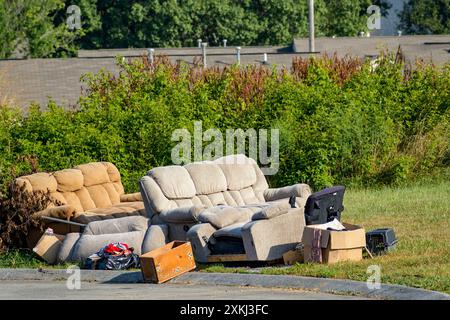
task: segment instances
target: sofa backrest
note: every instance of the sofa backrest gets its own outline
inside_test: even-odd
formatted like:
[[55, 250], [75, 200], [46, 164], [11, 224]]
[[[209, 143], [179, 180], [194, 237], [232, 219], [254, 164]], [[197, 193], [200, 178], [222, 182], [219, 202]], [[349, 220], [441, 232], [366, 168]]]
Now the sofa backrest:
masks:
[[49, 191], [52, 198], [58, 201], [64, 205], [70, 205], [74, 207], [77, 213], [82, 212], [96, 208], [102, 208], [111, 206], [120, 203], [120, 197], [124, 192], [119, 171], [114, 164], [107, 162], [94, 162], [80, 165], [70, 169], [66, 169], [49, 173], [42, 172], [20, 177], [15, 180], [16, 186], [24, 186], [26, 191], [42, 191], [46, 192]]
[[140, 187], [146, 209], [152, 215], [165, 211], [181, 207], [202, 206], [210, 207], [220, 205], [240, 206], [265, 202], [263, 192], [269, 187], [266, 180], [256, 161], [243, 155], [232, 155], [209, 161], [195, 162], [181, 166], [177, 165], [153, 168], [140, 181]]

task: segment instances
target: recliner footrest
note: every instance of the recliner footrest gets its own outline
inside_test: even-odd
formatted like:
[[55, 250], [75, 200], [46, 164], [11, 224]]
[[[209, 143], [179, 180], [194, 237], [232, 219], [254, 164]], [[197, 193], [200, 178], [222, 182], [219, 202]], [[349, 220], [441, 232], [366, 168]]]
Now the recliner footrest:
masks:
[[242, 238], [242, 228], [245, 223], [237, 223], [221, 229], [217, 230], [212, 236], [208, 242], [208, 247], [213, 255], [232, 254], [245, 254], [245, 250]]

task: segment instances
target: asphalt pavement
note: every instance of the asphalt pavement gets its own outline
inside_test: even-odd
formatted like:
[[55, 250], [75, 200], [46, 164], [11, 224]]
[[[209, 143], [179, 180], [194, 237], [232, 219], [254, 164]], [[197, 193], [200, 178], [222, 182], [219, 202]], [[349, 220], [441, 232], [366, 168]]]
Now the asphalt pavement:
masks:
[[28, 280], [8, 280], [0, 282], [0, 300], [34, 300], [38, 299], [47, 300], [109, 300], [120, 299], [143, 300], [183, 300], [187, 299], [192, 300], [301, 300], [322, 300], [363, 299], [360, 297], [340, 295], [292, 289], [265, 288], [213, 285], [185, 284], [173, 284], [169, 283], [163, 284], [135, 283], [115, 283], [81, 282], [79, 289], [69, 289], [66, 281]]

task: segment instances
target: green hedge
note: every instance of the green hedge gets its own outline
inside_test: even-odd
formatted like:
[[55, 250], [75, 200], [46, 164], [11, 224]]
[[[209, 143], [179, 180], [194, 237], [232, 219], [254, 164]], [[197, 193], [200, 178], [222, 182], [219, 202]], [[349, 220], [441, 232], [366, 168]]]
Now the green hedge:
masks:
[[192, 131], [194, 120], [202, 120], [204, 129], [217, 128], [224, 132], [226, 128], [280, 128], [280, 171], [269, 179], [272, 186], [306, 182], [317, 188], [338, 183], [366, 185], [399, 183], [449, 164], [450, 120], [449, 104], [450, 68], [419, 64], [408, 67], [386, 54], [375, 69], [371, 65], [352, 58], [336, 58], [296, 59], [291, 70], [258, 66], [202, 69], [184, 64], [172, 64], [161, 56], [152, 67], [143, 59], [120, 61], [121, 71], [118, 77], [106, 72], [83, 77], [89, 89], [80, 99], [78, 111], [68, 111], [50, 102], [45, 113], [37, 106], [31, 106], [26, 117], [12, 107], [0, 106], [0, 189], [5, 191], [12, 177], [30, 171], [29, 157], [36, 157], [38, 170], [57, 170], [90, 161], [111, 161], [119, 167], [127, 191], [137, 191], [137, 180], [151, 167], [171, 164], [171, 149], [177, 143], [171, 141], [172, 130], [179, 128], [187, 128]]

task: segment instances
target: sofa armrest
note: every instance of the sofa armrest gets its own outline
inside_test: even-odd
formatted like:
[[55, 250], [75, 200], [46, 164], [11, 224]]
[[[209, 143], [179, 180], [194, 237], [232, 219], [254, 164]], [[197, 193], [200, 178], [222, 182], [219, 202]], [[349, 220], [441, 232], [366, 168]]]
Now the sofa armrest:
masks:
[[195, 258], [195, 260], [199, 262], [204, 263], [208, 262], [208, 257], [211, 253], [208, 247], [208, 242], [210, 238], [216, 230], [211, 224], [207, 223], [200, 223], [202, 224], [197, 224], [191, 227], [187, 233], [187, 240], [191, 242], [192, 247]]
[[274, 203], [268, 206], [263, 208], [259, 211], [253, 214], [252, 219], [252, 221], [267, 219], [271, 219], [287, 213], [291, 210], [291, 205], [286, 201], [287, 202], [282, 202]]
[[65, 238], [60, 249], [59, 250], [57, 258], [57, 263], [62, 263], [67, 262], [70, 258], [73, 248], [76, 242], [77, 242], [81, 235], [81, 233], [68, 233]]
[[169, 229], [167, 225], [151, 225], [148, 229], [144, 238], [141, 249], [141, 253], [144, 254], [160, 247], [161, 247], [170, 242], [169, 239]]
[[133, 202], [142, 201], [142, 196], [140, 192], [135, 192], [137, 193], [125, 194], [121, 195], [120, 198], [120, 202]]
[[282, 199], [289, 198], [292, 196], [304, 198], [308, 197], [311, 193], [311, 188], [306, 184], [299, 183], [294, 185], [278, 188], [271, 188], [264, 190], [263, 195], [266, 201], [274, 201]]
[[145, 217], [141, 216], [126, 216], [117, 218], [93, 221], [89, 222], [84, 230], [83, 235], [91, 235], [112, 234], [123, 233], [137, 231], [146, 231], [149, 226], [149, 219]]
[[52, 207], [33, 213], [34, 218], [35, 217], [44, 217], [44, 216], [62, 219], [66, 219], [69, 220], [75, 215], [76, 211], [76, 210], [73, 206], [69, 205], [63, 205], [61, 206]]
[[198, 217], [201, 212], [206, 208], [202, 206], [191, 206], [189, 207], [182, 207], [164, 211], [159, 214], [159, 216], [164, 222], [169, 223], [180, 223], [178, 224], [194, 223], [198, 222]]
[[295, 248], [296, 245], [301, 241], [303, 230], [305, 223], [304, 216], [301, 209], [291, 209], [288, 213], [277, 216], [271, 219], [252, 221], [243, 226], [242, 231], [244, 246], [248, 259], [252, 261], [266, 261], [280, 259], [285, 252]]

